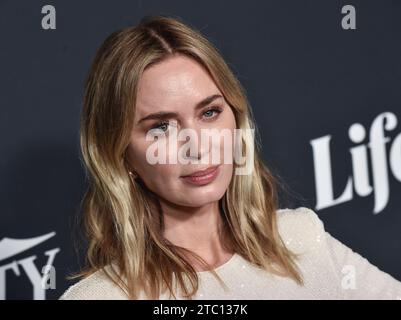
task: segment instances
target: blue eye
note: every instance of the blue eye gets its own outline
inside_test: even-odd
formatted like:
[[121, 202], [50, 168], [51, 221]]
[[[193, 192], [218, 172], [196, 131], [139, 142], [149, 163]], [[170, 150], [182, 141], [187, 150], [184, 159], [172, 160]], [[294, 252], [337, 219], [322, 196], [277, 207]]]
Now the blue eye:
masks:
[[169, 123], [165, 121], [161, 121], [163, 122], [158, 123], [150, 129], [154, 130], [152, 129], [156, 130], [160, 130], [164, 132], [167, 130], [167, 125], [168, 127]]
[[[169, 126], [171, 125], [176, 126], [174, 123], [174, 120], [170, 125], [170, 122], [168, 121], [160, 121], [151, 127], [149, 131], [158, 131], [165, 132], [167, 131]], [[213, 107], [202, 113], [204, 114], [202, 114], [207, 120], [215, 118], [217, 115], [223, 111], [220, 107]]]
[[208, 110], [203, 113], [203, 115], [207, 118], [212, 118], [214, 117], [214, 113], [218, 113], [217, 114], [222, 112], [223, 111], [219, 108], [212, 108]]

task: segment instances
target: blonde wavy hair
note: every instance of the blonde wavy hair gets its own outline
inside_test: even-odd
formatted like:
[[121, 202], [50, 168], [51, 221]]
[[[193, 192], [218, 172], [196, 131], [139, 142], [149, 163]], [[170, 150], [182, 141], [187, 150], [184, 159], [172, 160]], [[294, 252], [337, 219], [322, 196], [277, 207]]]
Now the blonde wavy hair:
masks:
[[[97, 52], [86, 81], [81, 119], [80, 136], [81, 151], [89, 184], [81, 203], [82, 217], [81, 222], [87, 242], [85, 267], [70, 278], [85, 277], [100, 269], [132, 299], [138, 299], [142, 290], [149, 299], [156, 299], [167, 290], [172, 297], [177, 298], [173, 284], [175, 278], [183, 297], [191, 299], [198, 289], [198, 275], [182, 253], [187, 252], [207, 266], [202, 258], [189, 250], [173, 245], [163, 237], [163, 215], [156, 195], [139, 179], [133, 180], [128, 171], [126, 153], [134, 120], [136, 93], [139, 79], [146, 68], [174, 54], [181, 54], [193, 58], [208, 71], [234, 113], [238, 129], [256, 129], [250, 107], [243, 88], [216, 48], [195, 29], [185, 24], [179, 18], [163, 16], [154, 16], [143, 19], [137, 26], [121, 29], [109, 35]], [[223, 223], [223, 235], [227, 244], [237, 253], [252, 263], [270, 272], [291, 278], [299, 284], [304, 284], [296, 263], [297, 255], [286, 248], [278, 232], [276, 212], [278, 208], [277, 180], [262, 161], [260, 154], [260, 141], [253, 145], [254, 155], [254, 169], [251, 175], [234, 175], [224, 196], [219, 202]], [[224, 287], [224, 282], [215, 271], [210, 271]], [[252, 142], [245, 136], [242, 142], [244, 148]]]

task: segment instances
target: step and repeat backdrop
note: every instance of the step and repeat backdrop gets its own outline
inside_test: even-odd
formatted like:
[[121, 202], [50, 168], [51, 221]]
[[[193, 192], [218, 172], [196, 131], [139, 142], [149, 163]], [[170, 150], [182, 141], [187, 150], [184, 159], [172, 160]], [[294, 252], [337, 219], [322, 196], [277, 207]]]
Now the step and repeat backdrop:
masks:
[[177, 17], [199, 30], [218, 48], [245, 88], [253, 110], [262, 143], [264, 161], [287, 186], [280, 191], [281, 206], [294, 208], [302, 205], [313, 209], [323, 221], [328, 232], [384, 271], [401, 281], [401, 1], [211, 1], [155, 1], [9, 1], [1, 0], [0, 5], [0, 234], [0, 299], [57, 299], [73, 281], [66, 280], [66, 276], [78, 270], [83, 261], [82, 247], [76, 230], [80, 202], [86, 188], [85, 173], [80, 159], [79, 142], [79, 120], [85, 79], [96, 50], [110, 33], [121, 28], [137, 24], [143, 16], [161, 14]]

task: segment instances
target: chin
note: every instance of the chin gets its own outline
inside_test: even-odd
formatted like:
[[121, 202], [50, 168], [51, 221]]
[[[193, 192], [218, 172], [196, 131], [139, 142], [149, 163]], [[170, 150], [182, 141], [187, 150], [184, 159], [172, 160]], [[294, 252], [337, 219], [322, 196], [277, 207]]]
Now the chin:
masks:
[[217, 189], [215, 188], [207, 190], [195, 190], [187, 191], [187, 197], [185, 197], [184, 201], [186, 202], [188, 206], [194, 206], [192, 207], [205, 205], [212, 202], [218, 201], [224, 196], [226, 189], [220, 188]]
[[192, 202], [188, 202], [191, 200], [186, 198], [185, 203], [180, 204], [183, 206], [197, 208], [197, 207], [201, 207], [208, 204], [220, 200], [218, 199], [212, 199], [210, 198], [206, 199], [202, 199], [196, 198], [195, 200], [194, 198]]

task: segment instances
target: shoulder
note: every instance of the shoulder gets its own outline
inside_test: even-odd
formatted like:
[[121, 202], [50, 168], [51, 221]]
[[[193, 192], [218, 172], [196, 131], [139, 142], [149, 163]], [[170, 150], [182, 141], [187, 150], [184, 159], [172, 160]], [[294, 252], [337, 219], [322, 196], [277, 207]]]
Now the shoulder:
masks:
[[127, 299], [127, 297], [121, 288], [114, 283], [106, 274], [103, 270], [98, 270], [93, 273], [85, 278], [70, 286], [63, 294], [58, 300], [106, 300], [123, 299]]
[[292, 209], [286, 208], [277, 210], [277, 221], [279, 234], [288, 248], [294, 250], [303, 252], [304, 251], [308, 251], [312, 249], [316, 249], [321, 247], [325, 233], [324, 225], [318, 216], [312, 209], [304, 207], [297, 207], [299, 208]]

